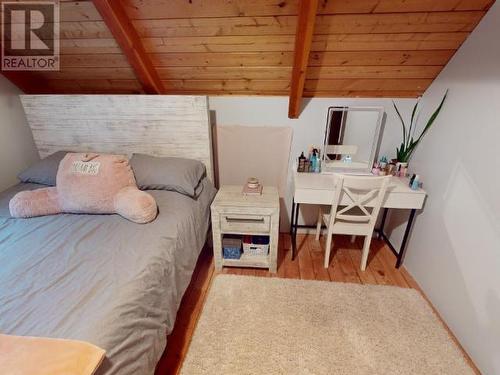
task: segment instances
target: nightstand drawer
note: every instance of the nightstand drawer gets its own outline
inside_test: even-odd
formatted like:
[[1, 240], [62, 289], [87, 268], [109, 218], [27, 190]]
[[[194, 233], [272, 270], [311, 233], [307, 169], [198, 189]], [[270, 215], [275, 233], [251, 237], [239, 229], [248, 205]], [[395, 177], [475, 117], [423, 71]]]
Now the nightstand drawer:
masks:
[[268, 233], [270, 230], [270, 216], [266, 215], [258, 215], [236, 214], [225, 213], [220, 215], [220, 223], [222, 232], [239, 233]]

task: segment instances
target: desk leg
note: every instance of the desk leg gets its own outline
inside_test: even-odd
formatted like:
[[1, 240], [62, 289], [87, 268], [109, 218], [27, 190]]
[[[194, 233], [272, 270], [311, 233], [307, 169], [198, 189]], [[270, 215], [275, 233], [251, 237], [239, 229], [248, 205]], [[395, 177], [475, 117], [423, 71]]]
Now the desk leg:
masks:
[[416, 209], [412, 209], [408, 220], [404, 235], [399, 251], [397, 251], [385, 233], [384, 228], [388, 211], [388, 208], [384, 208], [383, 216], [381, 222], [380, 227], [376, 231], [378, 234], [378, 238], [382, 238], [386, 243], [394, 254], [396, 256], [397, 260], [395, 267], [399, 269], [403, 262], [406, 250], [406, 247], [409, 235], [416, 212]]
[[293, 199], [292, 206], [291, 228], [291, 257], [292, 261], [294, 260], [296, 251], [296, 241], [298, 224], [298, 220], [299, 208], [300, 204], [295, 202]]
[[387, 216], [389, 208], [384, 208], [383, 214], [379, 230], [378, 231], [378, 239], [379, 239], [383, 237], [383, 233]]
[[295, 251], [294, 247], [297, 245], [294, 242], [294, 233], [295, 227], [294, 223], [295, 215], [295, 202], [293, 197], [292, 204], [292, 209], [290, 221], [290, 233], [291, 253], [291, 257], [293, 261], [294, 255], [294, 251]]
[[411, 228], [416, 213], [416, 209], [412, 209], [410, 213], [410, 214], [401, 245], [400, 250], [397, 256], [396, 268], [398, 268], [402, 265], [404, 258], [404, 257], [406, 250], [406, 246]]
[[299, 211], [300, 203], [296, 203], [295, 206], [295, 229], [293, 233], [293, 244], [292, 259], [293, 260], [295, 259], [295, 255], [297, 252], [297, 230], [299, 227]]

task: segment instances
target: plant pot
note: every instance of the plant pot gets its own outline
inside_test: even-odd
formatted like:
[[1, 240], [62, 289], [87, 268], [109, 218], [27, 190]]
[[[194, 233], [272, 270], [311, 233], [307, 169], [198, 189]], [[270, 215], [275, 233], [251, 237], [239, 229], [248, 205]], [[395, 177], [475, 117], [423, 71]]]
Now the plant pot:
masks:
[[399, 177], [406, 177], [408, 169], [408, 162], [397, 162], [396, 165], [396, 175]]

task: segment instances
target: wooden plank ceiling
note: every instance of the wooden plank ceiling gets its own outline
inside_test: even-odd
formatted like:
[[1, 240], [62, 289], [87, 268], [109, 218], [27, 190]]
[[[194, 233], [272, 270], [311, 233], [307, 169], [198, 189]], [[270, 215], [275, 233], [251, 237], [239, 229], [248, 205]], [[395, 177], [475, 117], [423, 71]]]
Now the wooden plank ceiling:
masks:
[[[121, 4], [135, 31], [166, 92], [170, 94], [245, 95], [289, 95], [294, 57], [295, 33], [297, 28], [298, 0], [122, 0]], [[415, 97], [421, 95], [481, 19], [494, 0], [320, 0], [318, 7], [304, 85], [304, 96]], [[17, 79], [28, 93], [144, 93], [145, 89], [120, 46], [92, 1], [77, 1], [61, 0], [61, 70], [57, 72], [36, 72], [9, 74], [13, 80]]]

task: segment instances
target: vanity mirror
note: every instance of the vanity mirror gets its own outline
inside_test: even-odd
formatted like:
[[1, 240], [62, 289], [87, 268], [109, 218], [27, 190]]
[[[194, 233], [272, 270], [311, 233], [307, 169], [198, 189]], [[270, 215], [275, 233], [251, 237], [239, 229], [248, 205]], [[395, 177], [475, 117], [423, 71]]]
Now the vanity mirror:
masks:
[[384, 110], [382, 107], [329, 107], [327, 115], [322, 161], [322, 168], [323, 172], [333, 172], [366, 174], [370, 173], [375, 159], [381, 134], [381, 126]]

